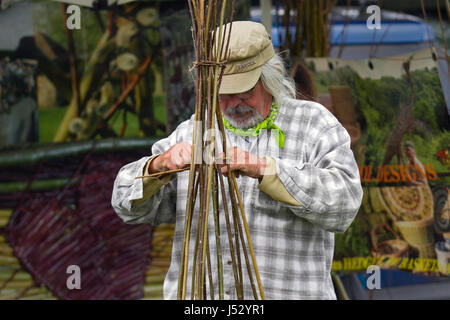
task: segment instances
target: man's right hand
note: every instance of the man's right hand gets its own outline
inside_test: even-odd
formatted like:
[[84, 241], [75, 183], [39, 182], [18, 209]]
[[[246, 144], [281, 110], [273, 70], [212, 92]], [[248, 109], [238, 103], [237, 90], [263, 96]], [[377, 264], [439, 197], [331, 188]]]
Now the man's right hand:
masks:
[[191, 161], [191, 145], [187, 142], [181, 142], [176, 144], [169, 149], [152, 160], [148, 169], [149, 174], [161, 172], [171, 170], [181, 169], [189, 166]]

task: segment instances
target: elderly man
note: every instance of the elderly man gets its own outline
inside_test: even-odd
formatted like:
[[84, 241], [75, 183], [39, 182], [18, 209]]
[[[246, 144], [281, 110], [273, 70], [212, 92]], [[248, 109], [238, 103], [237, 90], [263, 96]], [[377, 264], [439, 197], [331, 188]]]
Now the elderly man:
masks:
[[[334, 116], [322, 105], [309, 101], [295, 100], [295, 84], [287, 75], [282, 60], [274, 51], [271, 40], [262, 24], [251, 22], [234, 22], [231, 33], [230, 52], [220, 89], [219, 100], [226, 132], [227, 145], [233, 150], [228, 155], [231, 169], [239, 172], [238, 185], [243, 200], [257, 263], [266, 299], [336, 299], [330, 274], [334, 247], [334, 232], [344, 232], [353, 220], [361, 204], [362, 192], [358, 169], [350, 147], [350, 137]], [[166, 299], [176, 299], [188, 184], [188, 172], [154, 178], [134, 179], [138, 176], [186, 167], [190, 161], [193, 122], [192, 118], [180, 124], [170, 136], [153, 144], [152, 155], [122, 167], [116, 179], [112, 197], [112, 205], [120, 217], [127, 223], [150, 223], [154, 225], [175, 221], [175, 230], [171, 264], [164, 283], [164, 295]], [[229, 248], [222, 248], [225, 289], [225, 299], [236, 299]], [[213, 268], [215, 272], [215, 239], [211, 233], [209, 243]], [[244, 277], [244, 298], [253, 298], [249, 279]], [[226, 235], [225, 219], [221, 219], [221, 234]], [[197, 234], [193, 223], [192, 234]], [[190, 297], [189, 284], [186, 297]], [[193, 246], [189, 255], [193, 256]]]

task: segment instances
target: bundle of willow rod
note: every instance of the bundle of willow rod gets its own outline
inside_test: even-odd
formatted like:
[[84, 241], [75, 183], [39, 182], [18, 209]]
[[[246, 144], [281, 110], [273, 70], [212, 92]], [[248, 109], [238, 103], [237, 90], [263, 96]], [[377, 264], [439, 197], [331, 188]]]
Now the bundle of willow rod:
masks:
[[[243, 205], [233, 173], [229, 169], [227, 174], [230, 202], [227, 201], [224, 179], [218, 166], [213, 161], [216, 146], [216, 142], [213, 134], [210, 141], [204, 141], [203, 134], [207, 132], [215, 131], [216, 118], [222, 139], [223, 150], [224, 154], [226, 150], [225, 134], [218, 99], [218, 91], [228, 53], [228, 47], [234, 10], [235, 0], [227, 1], [209, 0], [188, 0], [192, 23], [192, 31], [197, 62], [193, 63], [196, 70], [196, 103], [191, 162], [189, 176], [188, 193], [184, 234], [178, 285], [178, 299], [186, 299], [186, 290], [189, 261], [189, 245], [191, 234], [191, 226], [196, 201], [199, 201], [198, 223], [192, 267], [191, 299], [207, 299], [206, 270], [208, 268], [209, 297], [214, 300], [213, 277], [217, 277], [219, 299], [224, 299], [222, 254], [219, 222], [220, 218], [225, 219], [227, 229], [229, 250], [231, 256], [236, 292], [238, 299], [244, 299], [243, 277], [241, 257], [241, 249], [243, 254], [253, 293], [254, 299], [259, 299], [254, 280], [254, 272], [259, 290], [260, 298], [264, 300], [264, 295], [252, 245]], [[211, 258], [209, 249], [208, 220], [211, 199], [214, 219], [217, 260], [217, 275], [212, 274]], [[219, 218], [219, 194], [222, 198], [223, 208], [225, 216]], [[209, 161], [205, 161], [204, 150], [208, 151]], [[232, 222], [227, 203], [231, 203]], [[235, 242], [233, 243], [232, 234], [233, 230], [235, 235]], [[252, 263], [250, 263], [249, 252], [251, 256]]]

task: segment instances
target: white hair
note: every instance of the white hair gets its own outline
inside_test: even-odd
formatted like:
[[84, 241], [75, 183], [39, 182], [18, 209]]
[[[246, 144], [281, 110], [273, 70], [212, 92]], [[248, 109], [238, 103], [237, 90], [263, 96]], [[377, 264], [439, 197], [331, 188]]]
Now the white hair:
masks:
[[294, 80], [288, 76], [283, 60], [276, 52], [275, 55], [268, 61], [264, 64], [262, 68], [261, 81], [265, 89], [273, 96], [276, 101], [280, 102], [284, 99], [289, 98], [295, 99], [296, 95], [296, 88]]

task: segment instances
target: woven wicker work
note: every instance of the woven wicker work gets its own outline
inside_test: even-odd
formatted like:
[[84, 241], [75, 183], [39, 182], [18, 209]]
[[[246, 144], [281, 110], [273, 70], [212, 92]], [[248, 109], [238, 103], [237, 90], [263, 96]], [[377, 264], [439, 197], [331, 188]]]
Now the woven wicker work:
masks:
[[434, 242], [433, 223], [433, 219], [431, 218], [421, 220], [417, 221], [397, 221], [396, 224], [402, 234], [403, 238], [409, 243], [415, 247], [417, 247], [431, 244]]
[[[161, 261], [151, 255], [152, 233], [153, 227], [149, 225], [127, 225], [117, 216], [110, 204], [113, 183], [117, 170], [130, 159], [104, 154], [100, 156], [87, 156], [72, 176], [75, 183], [68, 183], [63, 190], [32, 193], [25, 192], [20, 195], [21, 199], [12, 214], [5, 229], [5, 238], [12, 249], [11, 256], [11, 268], [15, 266], [20, 274], [11, 273], [11, 277], [0, 280], [0, 294], [8, 293], [10, 289], [22, 283], [18, 283], [17, 277], [30, 275], [21, 290], [16, 291], [8, 298], [17, 299], [38, 288], [40, 293], [47, 293], [40, 288], [45, 287], [51, 292], [51, 296], [61, 299], [143, 299], [147, 281], [146, 270], [151, 265], [151, 258], [155, 258], [155, 264], [162, 263], [165, 269], [168, 265], [167, 260]], [[69, 289], [67, 285], [68, 276], [67, 269], [71, 265], [80, 266], [81, 289]], [[59, 174], [63, 171], [74, 169], [68, 161], [59, 161], [63, 170], [51, 171], [41, 169], [38, 175], [46, 177]], [[160, 271], [163, 276], [166, 269]]]

